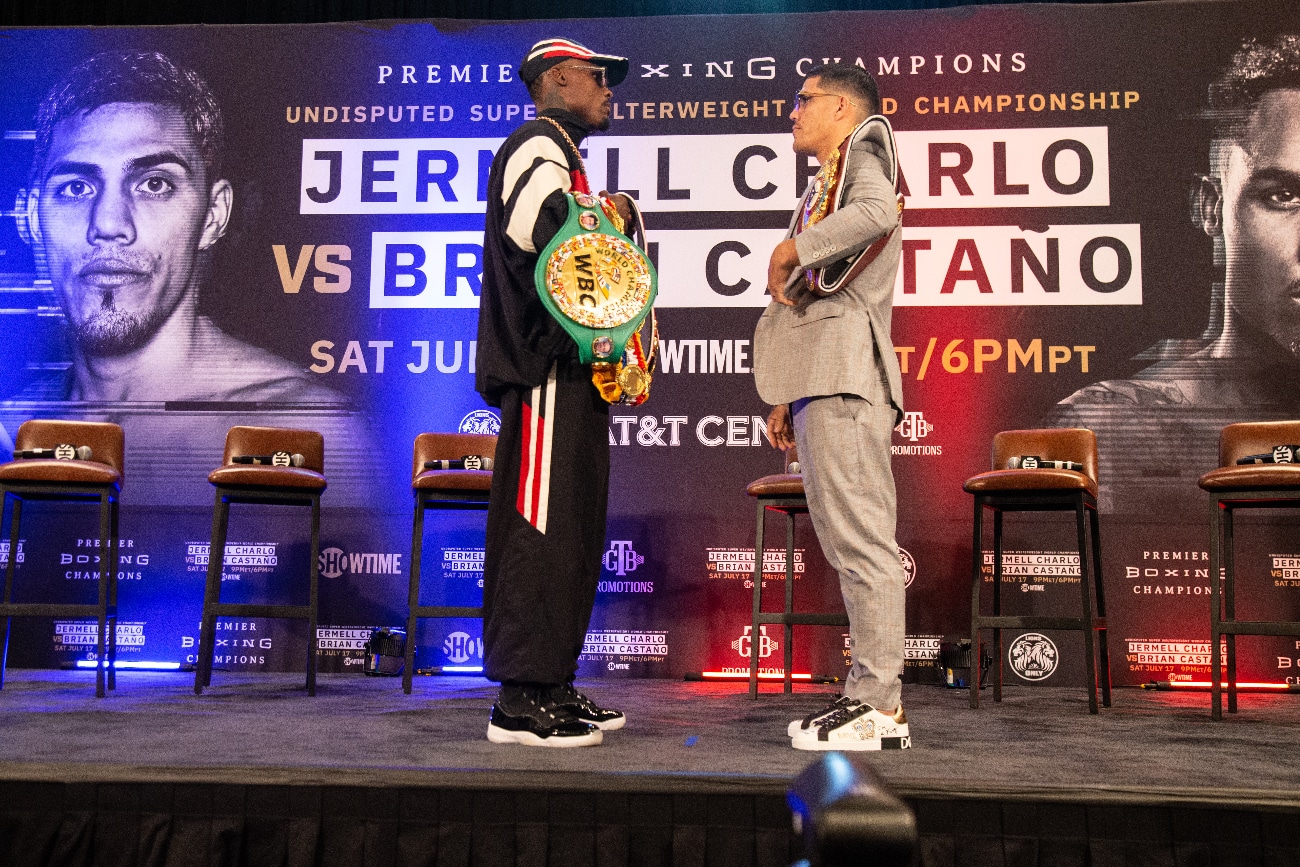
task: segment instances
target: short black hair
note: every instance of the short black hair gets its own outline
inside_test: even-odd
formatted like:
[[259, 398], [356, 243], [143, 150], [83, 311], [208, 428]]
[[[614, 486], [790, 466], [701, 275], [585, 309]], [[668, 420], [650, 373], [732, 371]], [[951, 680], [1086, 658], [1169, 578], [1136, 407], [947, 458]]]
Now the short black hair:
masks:
[[1264, 95], [1274, 90], [1292, 88], [1300, 89], [1300, 34], [1280, 34], [1265, 40], [1253, 37], [1242, 42], [1225, 68], [1209, 86], [1209, 116], [1214, 125], [1216, 138], [1234, 138]]
[[841, 63], [829, 63], [813, 67], [805, 74], [805, 78], [818, 77], [823, 85], [835, 87], [852, 97], [864, 107], [868, 115], [880, 114], [880, 100], [877, 83], [872, 75], [860, 66]]
[[221, 177], [224, 143], [224, 126], [221, 110], [208, 84], [193, 70], [180, 66], [162, 53], [136, 50], [107, 52], [94, 55], [71, 70], [52, 87], [38, 108], [32, 175], [33, 186], [39, 184], [50, 149], [55, 125], [79, 112], [90, 112], [109, 103], [143, 103], [173, 106], [180, 111], [202, 157], [206, 180], [209, 185]]

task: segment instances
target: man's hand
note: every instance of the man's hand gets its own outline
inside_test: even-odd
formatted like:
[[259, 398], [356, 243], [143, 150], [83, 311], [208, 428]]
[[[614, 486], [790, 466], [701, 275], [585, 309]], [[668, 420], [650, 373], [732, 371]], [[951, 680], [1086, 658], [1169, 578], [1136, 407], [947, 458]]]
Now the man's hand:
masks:
[[781, 404], [773, 408], [768, 418], [766, 435], [770, 444], [775, 448], [785, 451], [795, 447], [795, 443], [789, 404]]
[[776, 246], [772, 253], [768, 268], [768, 289], [773, 301], [788, 306], [795, 306], [794, 302], [786, 297], [785, 288], [793, 272], [799, 265], [798, 254], [794, 239], [786, 239]]
[[625, 234], [629, 233], [633, 225], [634, 217], [630, 197], [625, 193], [610, 193], [603, 189], [599, 195], [609, 201], [614, 207], [624, 222]]

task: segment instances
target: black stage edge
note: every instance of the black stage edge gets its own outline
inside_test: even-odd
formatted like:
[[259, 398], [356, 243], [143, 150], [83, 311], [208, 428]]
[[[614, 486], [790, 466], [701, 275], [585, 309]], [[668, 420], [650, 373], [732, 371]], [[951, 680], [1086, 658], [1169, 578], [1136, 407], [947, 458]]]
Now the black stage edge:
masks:
[[[212, 690], [195, 698], [191, 675], [122, 672], [115, 695], [96, 701], [90, 672], [9, 671], [0, 698], [0, 864], [321, 865], [785, 865], [798, 853], [783, 795], [792, 778], [817, 756], [790, 749], [785, 724], [832, 697], [819, 687], [748, 700], [745, 684], [691, 684], [659, 680], [607, 680], [581, 684], [601, 700], [627, 710], [630, 724], [596, 749], [550, 750], [490, 745], [483, 736], [494, 687], [478, 678], [420, 678], [408, 698], [396, 679], [324, 674], [315, 700], [305, 696], [301, 675], [214, 674]], [[904, 691], [915, 749], [864, 755], [885, 783], [917, 811], [921, 864], [943, 865], [1300, 865], [1300, 761], [1296, 760], [1300, 696], [1243, 694], [1240, 714], [1217, 724], [1209, 719], [1209, 694], [1116, 690], [1114, 707], [1090, 717], [1082, 689], [1009, 687], [1004, 703], [970, 711], [965, 692], [910, 685]]]

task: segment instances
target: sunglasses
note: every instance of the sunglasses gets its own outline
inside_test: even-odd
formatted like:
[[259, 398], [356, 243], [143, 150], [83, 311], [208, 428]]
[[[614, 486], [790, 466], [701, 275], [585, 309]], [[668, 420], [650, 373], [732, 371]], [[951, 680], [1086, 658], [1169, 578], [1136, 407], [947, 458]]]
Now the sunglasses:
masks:
[[556, 67], [556, 69], [563, 70], [569, 69], [589, 71], [597, 85], [602, 88], [607, 87], [607, 70], [603, 66], [581, 65], [562, 65]]
[[798, 111], [805, 109], [810, 101], [816, 98], [826, 96], [831, 96], [844, 99], [851, 105], [857, 105], [840, 94], [824, 92], [808, 92], [800, 91], [795, 94], [794, 100], [795, 110]]

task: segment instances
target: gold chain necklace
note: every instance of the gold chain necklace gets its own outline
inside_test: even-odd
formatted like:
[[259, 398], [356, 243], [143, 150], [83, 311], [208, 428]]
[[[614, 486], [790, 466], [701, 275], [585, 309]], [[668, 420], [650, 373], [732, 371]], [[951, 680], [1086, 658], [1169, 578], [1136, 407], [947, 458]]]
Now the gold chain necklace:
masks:
[[565, 130], [562, 125], [550, 117], [540, 116], [539, 119], [550, 123], [560, 134], [571, 149], [578, 160], [580, 173], [586, 178], [585, 164], [580, 151]]

